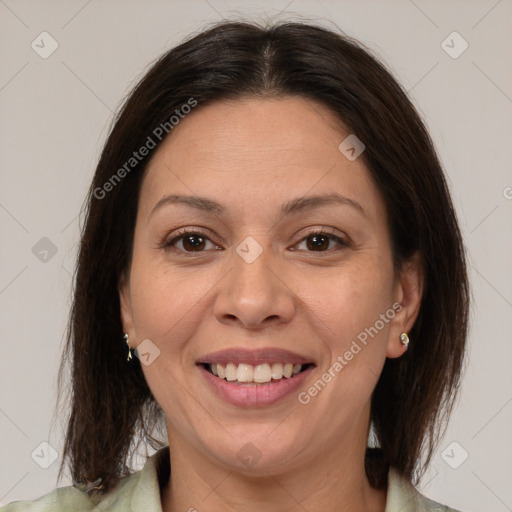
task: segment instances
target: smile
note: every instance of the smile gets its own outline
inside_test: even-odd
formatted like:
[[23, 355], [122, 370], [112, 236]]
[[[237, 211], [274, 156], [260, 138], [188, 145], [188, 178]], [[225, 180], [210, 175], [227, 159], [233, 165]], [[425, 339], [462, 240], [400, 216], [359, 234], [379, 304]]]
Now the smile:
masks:
[[286, 350], [270, 348], [253, 350], [239, 347], [208, 354], [202, 357], [197, 361], [196, 365], [212, 393], [224, 402], [243, 408], [266, 407], [276, 403], [295, 393], [316, 366], [312, 359]]

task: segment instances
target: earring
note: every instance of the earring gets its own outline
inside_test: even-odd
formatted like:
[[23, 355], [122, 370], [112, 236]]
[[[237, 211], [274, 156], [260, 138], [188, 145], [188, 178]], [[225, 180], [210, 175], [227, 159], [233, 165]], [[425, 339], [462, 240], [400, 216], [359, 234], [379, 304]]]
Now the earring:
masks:
[[410, 342], [408, 334], [404, 332], [400, 336], [400, 340], [402, 344], [405, 348], [406, 349], [408, 348], [409, 340]]
[[129, 342], [129, 338], [128, 334], [124, 334], [124, 339], [128, 347], [128, 352], [127, 361], [131, 360], [132, 359], [132, 355], [131, 348]]

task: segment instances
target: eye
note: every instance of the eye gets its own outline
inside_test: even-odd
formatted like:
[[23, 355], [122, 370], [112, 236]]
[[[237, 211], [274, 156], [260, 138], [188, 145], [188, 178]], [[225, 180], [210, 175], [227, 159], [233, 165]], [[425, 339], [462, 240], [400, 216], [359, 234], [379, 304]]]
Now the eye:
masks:
[[346, 247], [347, 243], [337, 236], [324, 230], [310, 233], [300, 242], [296, 246], [300, 250], [304, 250], [316, 252], [324, 252], [332, 250], [332, 244], [339, 246]]
[[168, 247], [186, 252], [203, 252], [210, 249], [220, 249], [220, 247], [215, 244], [203, 233], [199, 231], [184, 231], [165, 243], [165, 247]]

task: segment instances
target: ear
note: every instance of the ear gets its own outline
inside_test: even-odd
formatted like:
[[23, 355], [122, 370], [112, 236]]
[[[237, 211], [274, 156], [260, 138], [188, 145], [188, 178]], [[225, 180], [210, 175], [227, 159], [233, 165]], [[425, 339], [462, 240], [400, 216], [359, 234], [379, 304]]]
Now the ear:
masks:
[[[389, 337], [387, 347], [386, 356], [390, 358], [396, 358], [402, 356], [407, 349], [400, 341], [400, 335], [404, 332], [408, 334], [415, 322], [420, 309], [424, 285], [424, 278], [423, 265], [420, 255], [417, 251], [411, 258], [404, 262], [396, 278], [395, 293], [396, 315], [390, 323]], [[413, 338], [410, 343], [414, 343]]]
[[125, 273], [120, 277], [118, 288], [120, 303], [121, 322], [122, 324], [123, 332], [128, 334], [130, 340], [135, 340], [136, 336], [133, 321], [133, 314], [129, 279]]

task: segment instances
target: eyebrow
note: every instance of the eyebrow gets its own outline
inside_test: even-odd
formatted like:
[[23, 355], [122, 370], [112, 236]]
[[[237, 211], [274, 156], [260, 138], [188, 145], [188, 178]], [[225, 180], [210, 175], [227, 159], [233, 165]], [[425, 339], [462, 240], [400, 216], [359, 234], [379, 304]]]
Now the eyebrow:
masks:
[[[332, 204], [339, 204], [349, 206], [366, 216], [366, 212], [360, 204], [354, 200], [343, 196], [337, 193], [333, 193], [325, 195], [304, 196], [289, 201], [282, 206], [281, 211], [282, 216], [294, 215], [304, 211], [313, 209]], [[207, 198], [196, 196], [189, 196], [173, 194], [162, 197], [153, 208], [150, 214], [150, 218], [158, 209], [170, 204], [182, 204], [203, 211], [216, 214], [221, 215], [225, 212], [225, 208], [217, 202]]]
[[171, 194], [173, 195], [167, 195], [161, 198], [155, 205], [150, 213], [150, 217], [159, 209], [164, 206], [171, 204], [183, 204], [200, 210], [221, 215], [224, 211], [224, 208], [218, 203], [209, 199], [197, 196], [190, 196]]
[[300, 213], [305, 210], [317, 208], [323, 206], [334, 204], [338, 204], [350, 206], [366, 216], [366, 213], [362, 206], [356, 201], [336, 193], [330, 193], [332, 194], [323, 195], [305, 196], [298, 198], [292, 200], [283, 205], [281, 212], [283, 216]]

